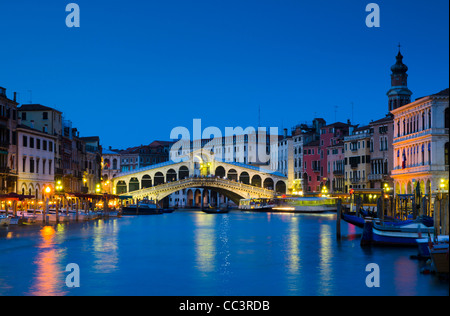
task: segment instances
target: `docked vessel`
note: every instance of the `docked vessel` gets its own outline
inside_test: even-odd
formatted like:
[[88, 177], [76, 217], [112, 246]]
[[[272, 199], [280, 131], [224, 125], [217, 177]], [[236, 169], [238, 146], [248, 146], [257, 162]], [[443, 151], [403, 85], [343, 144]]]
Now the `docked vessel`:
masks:
[[135, 204], [130, 205], [122, 208], [122, 215], [158, 215], [163, 214], [163, 212], [154, 201], [150, 200], [151, 201], [145, 200], [144, 201], [140, 201], [137, 205]]
[[449, 274], [449, 244], [448, 242], [444, 242], [438, 243], [440, 242], [435, 242], [430, 246], [429, 250], [435, 271], [440, 274]]
[[239, 209], [242, 211], [259, 211], [264, 212], [271, 211], [275, 205], [276, 205], [274, 199], [258, 198], [256, 199], [241, 199], [239, 205]]
[[272, 210], [278, 212], [310, 213], [335, 212], [337, 211], [337, 203], [335, 198], [327, 197], [287, 197], [285, 198], [281, 198], [275, 199], [275, 206], [273, 206]]
[[9, 218], [4, 215], [0, 215], [0, 226], [9, 226], [10, 222], [10, 218]]
[[368, 218], [365, 221], [361, 243], [366, 244], [392, 245], [413, 246], [418, 246], [417, 240], [423, 236], [427, 236], [428, 235], [433, 236], [434, 227], [427, 226], [428, 222], [420, 218], [412, 220], [397, 222], [382, 222], [378, 219], [373, 220]]

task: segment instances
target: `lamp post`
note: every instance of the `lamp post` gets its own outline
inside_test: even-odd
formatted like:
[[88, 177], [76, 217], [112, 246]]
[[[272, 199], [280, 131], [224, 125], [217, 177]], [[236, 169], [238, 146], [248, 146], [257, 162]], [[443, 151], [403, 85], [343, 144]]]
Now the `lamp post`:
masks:
[[43, 214], [43, 222], [45, 225], [47, 221], [45, 220], [47, 219], [46, 217], [48, 213], [49, 209], [49, 198], [52, 191], [52, 189], [50, 185], [49, 185], [45, 187], [44, 192], [46, 198], [46, 202], [45, 207]]

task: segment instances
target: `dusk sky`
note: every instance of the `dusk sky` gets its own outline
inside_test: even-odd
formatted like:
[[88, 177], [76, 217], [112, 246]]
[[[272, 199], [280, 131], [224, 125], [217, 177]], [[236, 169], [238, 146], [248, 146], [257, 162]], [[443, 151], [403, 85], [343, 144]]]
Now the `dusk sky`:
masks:
[[[369, 28], [365, 25], [367, 0], [326, 1], [276, 0], [130, 0], [126, 1], [74, 0], [0, 0], [0, 86], [5, 87], [10, 99], [17, 90], [19, 103], [37, 103], [56, 108], [80, 131], [81, 136], [100, 136], [103, 147], [125, 148], [150, 143], [154, 140], [169, 140], [170, 132], [175, 126], [184, 126], [192, 130], [193, 119], [202, 119], [202, 127], [217, 126], [223, 131], [228, 126], [257, 126], [259, 106], [261, 110], [261, 125], [290, 128], [299, 123], [322, 117], [329, 123], [351, 119], [351, 103], [354, 103], [353, 123], [365, 124], [385, 116], [388, 110], [386, 93], [390, 87], [390, 68], [395, 62], [399, 41], [405, 64], [409, 67], [408, 85], [413, 94], [412, 99], [438, 92], [449, 86], [449, 0], [418, 1], [408, 0], [372, 1], [380, 5], [381, 28]], [[81, 28], [67, 28], [65, 6], [71, 2], [77, 3], [81, 11]]]

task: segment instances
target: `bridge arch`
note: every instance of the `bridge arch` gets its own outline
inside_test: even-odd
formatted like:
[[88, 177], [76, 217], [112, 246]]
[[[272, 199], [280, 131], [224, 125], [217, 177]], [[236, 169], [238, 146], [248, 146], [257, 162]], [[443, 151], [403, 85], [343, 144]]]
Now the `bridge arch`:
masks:
[[217, 176], [221, 178], [225, 178], [227, 173], [226, 172], [225, 168], [222, 166], [218, 166], [215, 170], [215, 176]]
[[127, 193], [127, 183], [123, 180], [121, 180], [117, 182], [116, 187], [116, 194], [122, 194]]
[[245, 171], [241, 173], [239, 177], [239, 182], [246, 184], [250, 184], [250, 176], [248, 172]]
[[166, 182], [170, 182], [177, 181], [177, 172], [173, 169], [169, 169], [166, 173]]
[[227, 177], [229, 180], [236, 181], [238, 180], [238, 174], [236, 170], [234, 169], [230, 169], [229, 171], [228, 169]]
[[180, 167], [178, 173], [178, 179], [181, 180], [188, 178], [190, 176], [189, 169], [188, 167], [183, 165], [183, 166]]
[[140, 189], [140, 185], [139, 180], [135, 177], [134, 177], [130, 179], [129, 184], [129, 192], [136, 191]]
[[165, 177], [163, 173], [161, 172], [157, 172], [154, 177], [154, 186], [157, 186], [165, 183]]
[[262, 187], [262, 180], [260, 176], [256, 174], [256, 175], [253, 176], [251, 181], [251, 185], [258, 187]]
[[265, 179], [263, 183], [263, 186], [265, 189], [274, 190], [275, 186], [274, 188], [274, 182], [272, 178], [269, 177]]
[[141, 188], [144, 189], [150, 187], [152, 187], [152, 179], [150, 175], [147, 174], [143, 176], [141, 180]]
[[277, 193], [282, 194], [286, 194], [286, 183], [283, 181], [278, 181], [275, 188]]

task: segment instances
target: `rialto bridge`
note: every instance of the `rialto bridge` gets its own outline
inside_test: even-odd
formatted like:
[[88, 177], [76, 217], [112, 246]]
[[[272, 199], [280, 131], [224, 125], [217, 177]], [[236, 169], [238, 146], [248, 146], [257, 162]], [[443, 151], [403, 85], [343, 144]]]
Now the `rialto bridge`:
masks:
[[227, 162], [216, 159], [213, 154], [208, 154], [197, 152], [184, 157], [180, 163], [171, 161], [138, 169], [128, 172], [121, 173], [112, 180], [115, 193], [124, 196], [129, 196], [135, 199], [142, 199], [146, 198], [159, 201], [168, 196], [178, 191], [193, 188], [201, 188], [219, 193], [227, 197], [237, 204], [242, 198], [271, 198], [278, 194], [286, 194], [287, 179], [283, 174], [255, 166], [232, 162]]

